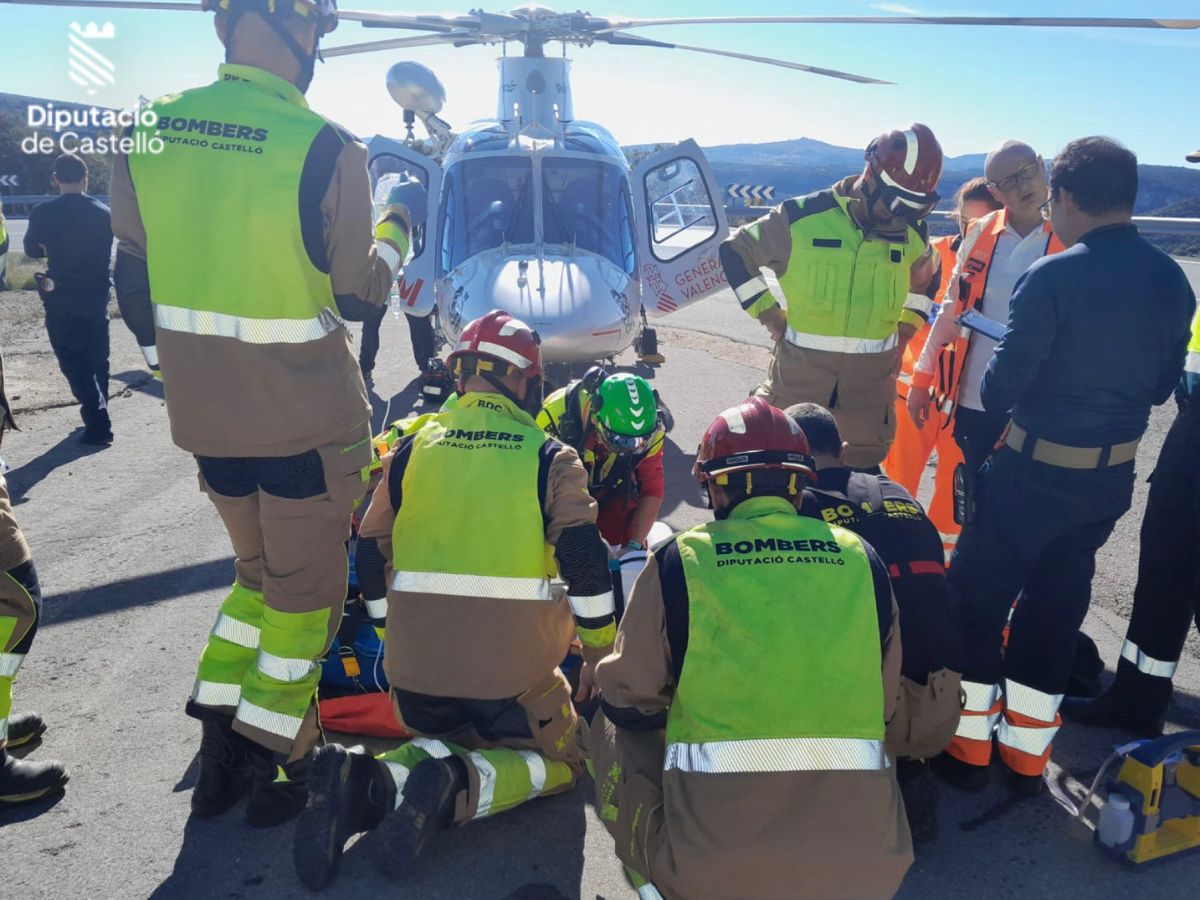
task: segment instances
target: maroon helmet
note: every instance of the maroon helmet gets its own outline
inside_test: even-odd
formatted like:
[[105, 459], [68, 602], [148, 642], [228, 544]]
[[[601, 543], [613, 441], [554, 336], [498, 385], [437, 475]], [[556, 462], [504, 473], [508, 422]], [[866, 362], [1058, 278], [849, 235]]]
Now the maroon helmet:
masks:
[[807, 439], [798, 425], [788, 416], [761, 397], [751, 397], [738, 406], [725, 410], [709, 426], [701, 440], [693, 473], [704, 486], [710, 478], [720, 485], [727, 484], [729, 474], [769, 470], [802, 474], [809, 481], [816, 482], [815, 466]]
[[866, 147], [865, 156], [868, 170], [878, 182], [878, 191], [885, 204], [894, 215], [913, 221], [923, 219], [934, 209], [940, 198], [936, 190], [943, 168], [943, 152], [931, 129], [924, 124], [915, 123], [904, 130], [894, 130], [878, 136]]

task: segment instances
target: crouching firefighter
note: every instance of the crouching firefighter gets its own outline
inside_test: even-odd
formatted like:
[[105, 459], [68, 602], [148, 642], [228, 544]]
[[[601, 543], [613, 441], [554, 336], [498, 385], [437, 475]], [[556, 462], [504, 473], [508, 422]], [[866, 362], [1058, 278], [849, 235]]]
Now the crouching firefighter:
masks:
[[665, 431], [655, 392], [646, 379], [629, 373], [608, 374], [599, 366], [591, 368], [584, 376], [548, 396], [536, 420], [550, 435], [577, 450], [589, 473], [589, 491], [599, 504], [598, 525], [602, 536], [611, 546], [624, 550], [644, 550], [666, 493], [662, 451]]
[[925, 761], [941, 753], [954, 737], [962, 709], [961, 682], [963, 643], [957, 599], [950, 594], [942, 558], [943, 548], [938, 530], [905, 488], [885, 476], [853, 471], [845, 465], [845, 446], [833, 414], [817, 404], [805, 403], [789, 407], [786, 412], [806, 435], [816, 464], [817, 482], [808, 489], [800, 513], [851, 530], [871, 544], [887, 567], [904, 626], [902, 637], [903, 661], [896, 715], [887, 724], [887, 750], [898, 760], [897, 772], [914, 841], [918, 844], [936, 837], [936, 782]]
[[[542, 370], [537, 336], [525, 324], [498, 310], [468, 324], [447, 362], [458, 375], [459, 403], [396, 443], [384, 459], [383, 480], [363, 521], [362, 534], [377, 539], [387, 566], [387, 633], [385, 666], [398, 719], [418, 738], [375, 759], [331, 744], [315, 756], [308, 804], [295, 834], [295, 864], [302, 883], [317, 890], [335, 875], [346, 840], [358, 833], [377, 829], [377, 863], [390, 878], [402, 878], [424, 846], [440, 829], [501, 813], [533, 798], [569, 790], [583, 771], [585, 723], [576, 716], [568, 685], [558, 666], [577, 633], [584, 647], [580, 697], [594, 694], [593, 667], [610, 651], [616, 630], [607, 551], [596, 527], [596, 505], [587, 492], [587, 474], [575, 451], [548, 437], [532, 418], [541, 403]], [[550, 590], [555, 573], [567, 583], [569, 596]]]
[[640, 895], [697, 900], [773, 898], [882, 897], [893, 895], [912, 861], [911, 840], [884, 735], [899, 689], [901, 658], [897, 612], [886, 569], [874, 551], [853, 533], [796, 512], [815, 467], [800, 427], [761, 398], [753, 398], [717, 417], [702, 439], [695, 472], [709, 495], [717, 520], [683, 532], [656, 549], [635, 586], [617, 635], [614, 653], [597, 667], [603, 705], [589, 737], [597, 782], [597, 808]]

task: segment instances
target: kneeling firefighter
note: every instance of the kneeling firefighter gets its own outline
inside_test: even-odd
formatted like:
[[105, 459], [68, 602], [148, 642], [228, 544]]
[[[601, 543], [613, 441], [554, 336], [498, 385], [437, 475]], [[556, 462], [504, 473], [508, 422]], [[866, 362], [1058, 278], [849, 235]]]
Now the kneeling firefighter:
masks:
[[[325, 886], [335, 873], [346, 841], [356, 833], [378, 829], [377, 863], [392, 878], [403, 877], [424, 845], [440, 830], [507, 810], [535, 797], [569, 790], [582, 772], [585, 725], [576, 715], [567, 683], [558, 667], [577, 633], [584, 648], [580, 698], [594, 694], [593, 666], [610, 651], [616, 630], [607, 551], [596, 527], [596, 505], [587, 492], [587, 474], [575, 451], [548, 437], [532, 418], [541, 403], [542, 370], [537, 336], [525, 324], [498, 310], [468, 324], [448, 361], [458, 378], [459, 404], [398, 441], [383, 460], [384, 476], [362, 524], [363, 537], [376, 538], [386, 562], [388, 639], [384, 664], [399, 719], [418, 738], [375, 759], [332, 744], [317, 752], [307, 807], [296, 828], [294, 859], [300, 880], [312, 890]], [[550, 587], [556, 573], [568, 584], [568, 597]]]
[[644, 550], [666, 493], [662, 451], [665, 431], [655, 392], [646, 379], [630, 373], [608, 374], [598, 365], [585, 373], [584, 377], [548, 395], [536, 420], [552, 437], [576, 449], [589, 473], [589, 491], [598, 504], [598, 526], [603, 537], [613, 547], [628, 550]]
[[851, 532], [798, 514], [804, 487], [815, 477], [808, 444], [799, 426], [759, 397], [719, 415], [703, 437], [695, 472], [709, 495], [717, 520], [683, 532], [657, 548], [636, 585], [617, 634], [615, 652], [597, 667], [603, 705], [590, 734], [600, 818], [616, 840], [616, 851], [642, 896], [706, 900], [721, 898], [884, 897], [895, 892], [912, 860], [911, 840], [884, 736], [898, 692], [901, 660], [898, 617], [886, 568], [871, 548]]

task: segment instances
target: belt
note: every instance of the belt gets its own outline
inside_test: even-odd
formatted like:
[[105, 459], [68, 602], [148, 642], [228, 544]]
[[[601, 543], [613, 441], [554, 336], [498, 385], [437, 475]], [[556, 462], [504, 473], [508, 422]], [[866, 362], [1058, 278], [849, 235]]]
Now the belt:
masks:
[[1051, 466], [1074, 469], [1098, 469], [1120, 465], [1133, 461], [1136, 455], [1139, 440], [1100, 447], [1077, 447], [1060, 444], [1031, 436], [1014, 422], [1010, 425], [1005, 438], [1006, 445], [1018, 453]]

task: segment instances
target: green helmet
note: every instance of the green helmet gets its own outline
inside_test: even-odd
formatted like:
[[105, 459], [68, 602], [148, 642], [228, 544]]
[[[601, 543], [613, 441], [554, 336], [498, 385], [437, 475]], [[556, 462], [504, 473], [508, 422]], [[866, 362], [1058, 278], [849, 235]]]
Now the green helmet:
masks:
[[634, 454], [646, 449], [660, 430], [657, 401], [653, 390], [646, 379], [629, 373], [616, 373], [605, 378], [596, 390], [593, 400], [593, 418], [600, 440], [610, 451], [620, 454]]

